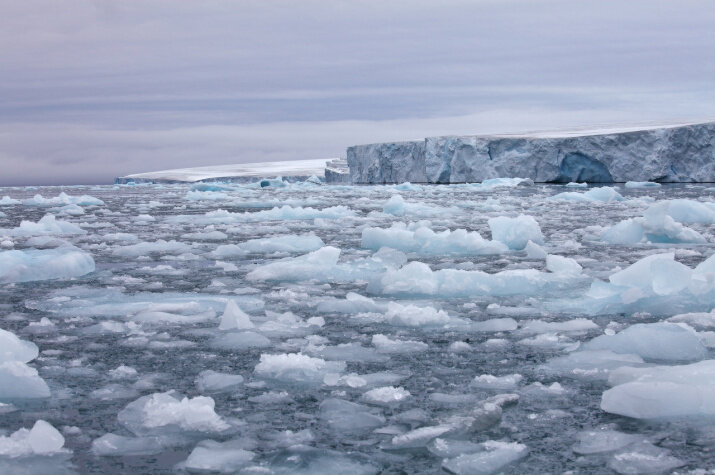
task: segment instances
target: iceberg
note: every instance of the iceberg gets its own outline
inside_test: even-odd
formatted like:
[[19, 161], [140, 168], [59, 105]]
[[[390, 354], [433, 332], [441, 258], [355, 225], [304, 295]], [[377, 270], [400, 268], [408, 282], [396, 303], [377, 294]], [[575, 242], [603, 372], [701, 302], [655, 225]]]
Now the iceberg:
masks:
[[16, 283], [77, 277], [93, 272], [95, 268], [95, 262], [91, 255], [73, 246], [65, 246], [55, 249], [39, 250], [35, 249], [0, 251], [0, 282], [7, 283], [12, 282]]

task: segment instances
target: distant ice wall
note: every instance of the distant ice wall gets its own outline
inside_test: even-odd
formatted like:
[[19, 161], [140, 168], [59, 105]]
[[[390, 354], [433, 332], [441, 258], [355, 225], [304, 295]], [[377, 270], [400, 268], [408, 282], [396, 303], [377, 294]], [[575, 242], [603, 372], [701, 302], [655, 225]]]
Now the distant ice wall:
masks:
[[405, 181], [435, 183], [479, 182], [489, 178], [506, 177], [530, 178], [537, 182], [567, 182], [574, 181], [603, 182], [648, 181], [673, 182], [715, 182], [715, 122], [640, 130], [579, 135], [487, 136], [456, 136], [428, 137], [422, 141], [387, 143], [354, 146], [347, 149], [347, 157], [352, 183], [397, 183]]

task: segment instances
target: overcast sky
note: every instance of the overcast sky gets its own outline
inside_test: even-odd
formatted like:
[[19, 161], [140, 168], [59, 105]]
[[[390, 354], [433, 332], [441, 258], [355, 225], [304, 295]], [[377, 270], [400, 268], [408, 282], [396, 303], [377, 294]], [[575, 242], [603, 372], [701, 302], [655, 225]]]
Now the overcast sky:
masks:
[[417, 139], [430, 135], [495, 133], [607, 125], [658, 124], [715, 118], [715, 8], [712, 1], [605, 0], [349, 1], [179, 1], [0, 0], [0, 184], [57, 184], [108, 183], [119, 175], [179, 167], [344, 156], [346, 146], [359, 143]]

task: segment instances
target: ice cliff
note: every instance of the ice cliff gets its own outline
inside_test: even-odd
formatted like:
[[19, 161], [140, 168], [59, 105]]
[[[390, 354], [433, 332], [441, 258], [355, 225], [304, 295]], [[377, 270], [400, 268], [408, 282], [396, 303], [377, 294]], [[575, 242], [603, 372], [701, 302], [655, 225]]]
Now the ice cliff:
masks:
[[483, 136], [454, 136], [428, 137], [421, 141], [386, 143], [352, 146], [347, 149], [347, 159], [352, 183], [399, 183], [403, 182], [440, 183], [480, 182], [487, 179], [501, 177], [517, 177], [530, 178], [536, 182], [566, 183], [571, 182], [618, 182], [635, 181], [680, 182], [715, 182], [715, 122], [632, 130], [603, 130], [575, 133], [548, 133], [525, 135]]

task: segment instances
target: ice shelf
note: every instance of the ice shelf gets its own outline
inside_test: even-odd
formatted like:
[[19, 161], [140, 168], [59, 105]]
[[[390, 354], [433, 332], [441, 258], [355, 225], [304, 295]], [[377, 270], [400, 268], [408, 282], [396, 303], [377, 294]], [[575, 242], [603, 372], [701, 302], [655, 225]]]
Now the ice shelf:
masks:
[[715, 182], [715, 122], [642, 128], [629, 128], [550, 132], [515, 135], [489, 135], [429, 137], [419, 141], [384, 143], [352, 146], [346, 150], [351, 182], [357, 184], [398, 183], [447, 183], [480, 182], [487, 179], [501, 177], [516, 177], [529, 178], [536, 182], [564, 183], [573, 182], [586, 182], [599, 183], [637, 181], [670, 182]]

